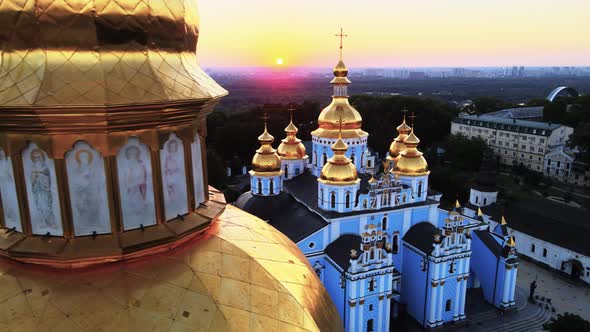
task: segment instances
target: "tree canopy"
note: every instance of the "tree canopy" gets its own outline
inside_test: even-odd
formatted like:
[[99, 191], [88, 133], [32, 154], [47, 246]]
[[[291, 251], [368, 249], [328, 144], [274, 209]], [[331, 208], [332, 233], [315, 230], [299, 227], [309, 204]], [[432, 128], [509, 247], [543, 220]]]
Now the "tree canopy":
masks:
[[559, 314], [557, 318], [554, 318], [543, 326], [544, 330], [552, 332], [590, 332], [590, 322], [584, 319], [578, 315], [565, 312], [563, 315]]

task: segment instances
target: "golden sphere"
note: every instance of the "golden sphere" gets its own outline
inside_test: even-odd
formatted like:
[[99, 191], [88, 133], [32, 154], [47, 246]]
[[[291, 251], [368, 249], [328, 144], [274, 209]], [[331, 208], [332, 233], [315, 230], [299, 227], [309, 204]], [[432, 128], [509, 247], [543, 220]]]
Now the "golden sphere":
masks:
[[334, 66], [333, 72], [335, 77], [346, 77], [348, 73], [348, 69], [341, 59], [335, 67]]

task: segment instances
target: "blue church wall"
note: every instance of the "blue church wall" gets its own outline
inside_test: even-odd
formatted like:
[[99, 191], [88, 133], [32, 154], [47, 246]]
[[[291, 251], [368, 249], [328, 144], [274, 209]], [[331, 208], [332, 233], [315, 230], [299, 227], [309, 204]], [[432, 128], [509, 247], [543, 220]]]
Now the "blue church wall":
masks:
[[324, 280], [329, 281], [324, 283], [324, 285], [336, 307], [341, 318], [344, 319], [345, 315], [344, 314], [345, 307], [344, 309], [345, 300], [344, 295], [344, 290], [341, 286], [342, 273], [339, 271], [332, 265], [333, 263], [326, 260], [324, 266], [325, 266], [324, 273]]
[[[455, 311], [457, 284], [457, 280], [455, 276], [447, 278], [443, 289], [443, 293], [442, 306], [443, 304], [442, 313], [442, 320], [445, 322], [453, 321]], [[447, 309], [446, 304], [450, 299], [450, 308]]]
[[328, 228], [325, 227], [298, 242], [297, 244], [300, 250], [306, 255], [313, 253], [320, 252], [324, 250], [329, 243], [325, 243], [324, 238], [325, 238], [324, 233], [328, 232]]
[[431, 289], [426, 271], [422, 271], [421, 267], [422, 257], [408, 248], [404, 246], [403, 274], [401, 280], [402, 285], [401, 290], [401, 302], [406, 304], [408, 313], [420, 323], [424, 323], [425, 307], [425, 303], [429, 303], [429, 299], [425, 298], [426, 291]]
[[479, 279], [485, 300], [495, 305], [494, 300], [494, 287], [496, 283], [496, 300], [501, 297], [499, 292], [501, 288], [501, 284], [495, 282], [496, 275], [500, 273], [500, 263], [497, 258], [477, 236], [474, 231], [472, 233], [472, 256], [470, 268], [475, 277]]
[[420, 207], [412, 209], [412, 225], [414, 225], [421, 222], [429, 220], [429, 211], [428, 207]]

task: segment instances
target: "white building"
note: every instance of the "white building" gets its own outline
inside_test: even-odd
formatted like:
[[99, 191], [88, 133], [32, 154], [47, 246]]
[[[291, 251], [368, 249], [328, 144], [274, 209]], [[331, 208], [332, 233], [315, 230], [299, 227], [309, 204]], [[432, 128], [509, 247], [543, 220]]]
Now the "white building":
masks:
[[500, 118], [488, 115], [461, 115], [451, 123], [451, 134], [462, 134], [470, 138], [477, 137], [484, 139], [496, 155], [501, 163], [507, 165], [516, 165], [521, 163], [533, 171], [542, 172], [546, 169], [545, 164], [545, 157], [551, 152], [563, 147], [569, 137], [573, 132], [573, 128], [557, 124], [524, 120]]

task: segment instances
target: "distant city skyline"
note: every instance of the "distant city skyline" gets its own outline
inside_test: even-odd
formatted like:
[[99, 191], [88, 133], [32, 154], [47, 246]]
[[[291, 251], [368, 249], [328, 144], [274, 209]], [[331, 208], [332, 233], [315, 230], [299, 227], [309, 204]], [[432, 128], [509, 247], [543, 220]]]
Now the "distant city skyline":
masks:
[[200, 0], [201, 30], [198, 53], [201, 64], [206, 67], [277, 66], [277, 59], [283, 59], [285, 66], [324, 67], [333, 65], [338, 56], [338, 39], [334, 36], [342, 26], [346, 34], [344, 56], [347, 65], [357, 67], [450, 67], [539, 66], [590, 66], [590, 44], [585, 40], [590, 32], [590, 22], [586, 16], [590, 9], [590, 2], [583, 0], [565, 0], [558, 3], [546, 0], [496, 1], [475, 1], [459, 0], [448, 2], [429, 0], [418, 2], [393, 2], [385, 0], [362, 2], [351, 0], [329, 1], [286, 1], [254, 0], [247, 2], [235, 0]]

